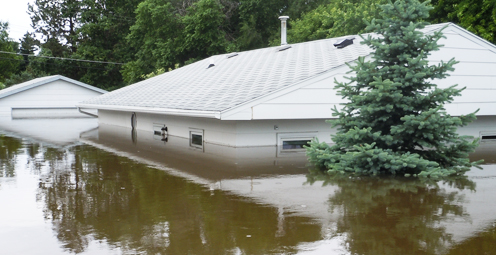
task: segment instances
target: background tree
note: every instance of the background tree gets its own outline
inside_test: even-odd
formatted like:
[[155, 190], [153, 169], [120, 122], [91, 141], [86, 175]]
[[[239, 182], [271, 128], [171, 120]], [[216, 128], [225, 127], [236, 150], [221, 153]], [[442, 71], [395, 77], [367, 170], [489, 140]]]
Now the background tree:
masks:
[[496, 43], [496, 1], [492, 0], [437, 0], [433, 1], [434, 8], [431, 12], [433, 22], [453, 22], [480, 36], [485, 39], [493, 43]]
[[129, 43], [138, 50], [135, 61], [127, 63], [123, 72], [126, 82], [131, 83], [143, 79], [145, 75], [159, 69], [175, 68], [178, 64], [183, 65], [209, 56], [226, 52], [229, 42], [226, 32], [228, 24], [226, 20], [225, 7], [217, 0], [202, 0], [194, 2], [183, 2], [179, 5], [175, 2], [164, 0], [146, 0], [139, 5], [136, 11], [137, 17], [136, 23], [131, 27], [128, 39]]
[[[83, 3], [85, 7], [81, 12], [80, 26], [77, 30], [78, 38], [78, 47], [76, 52], [72, 54], [72, 58], [115, 63], [125, 63], [131, 61], [135, 53], [135, 49], [129, 46], [125, 39], [128, 33], [131, 25], [135, 23], [135, 9], [142, 0], [123, 0], [119, 1], [111, 0], [85, 0]], [[90, 84], [95, 85], [107, 90], [111, 90], [124, 86], [121, 71], [123, 64], [117, 64], [79, 63], [84, 70], [78, 80]]]
[[83, 8], [82, 0], [35, 0], [34, 4], [28, 4], [28, 12], [30, 15], [32, 22], [32, 26], [39, 35], [40, 33], [45, 44], [45, 47], [50, 49], [57, 57], [61, 57], [64, 51], [76, 52], [77, 46], [77, 38], [76, 31], [80, 24], [81, 11]]
[[298, 42], [343, 36], [346, 35], [352, 35], [361, 33], [365, 30], [366, 24], [364, 20], [370, 20], [373, 18], [379, 18], [380, 9], [378, 5], [386, 3], [386, 0], [345, 0], [343, 1], [334, 1], [325, 5], [321, 5], [307, 13], [303, 14], [301, 18], [293, 22], [291, 28], [288, 32], [289, 41], [293, 43]]
[[333, 139], [335, 145], [331, 146], [313, 141], [307, 151], [310, 161], [320, 167], [327, 168], [329, 172], [347, 172], [357, 174], [400, 174], [438, 177], [464, 173], [477, 164], [468, 160], [468, 153], [473, 152], [477, 145], [477, 140], [471, 141], [469, 137], [460, 137], [456, 132], [458, 127], [466, 125], [476, 118], [474, 113], [457, 117], [453, 117], [446, 113], [443, 105], [452, 101], [454, 96], [458, 96], [463, 89], [455, 89], [456, 85], [445, 89], [437, 88], [432, 80], [445, 78], [456, 63], [455, 59], [435, 65], [429, 65], [427, 58], [431, 52], [439, 49], [438, 40], [443, 37], [441, 31], [425, 36], [421, 30], [429, 23], [418, 20], [428, 19], [428, 11], [432, 8], [416, 0], [400, 0], [381, 6], [383, 19], [375, 19], [368, 25], [367, 30], [376, 32], [380, 36], [364, 38], [364, 43], [374, 50], [371, 62], [360, 58], [351, 70], [357, 74], [346, 83], [338, 83], [336, 87], [338, 93], [348, 100], [343, 109], [333, 114], [339, 118], [332, 123], [339, 128]]
[[[4, 81], [12, 75], [18, 72], [19, 63], [23, 60], [20, 56], [15, 55], [18, 47], [18, 43], [9, 38], [8, 29], [8, 22], [0, 22], [0, 51], [7, 52], [11, 53], [4, 53], [0, 52], [0, 84], [3, 84]], [[0, 85], [1, 86], [3, 89], [3, 85]]]
[[133, 48], [128, 46], [125, 38], [129, 31], [129, 27], [135, 22], [135, 10], [140, 0], [124, 0], [120, 1], [106, 0], [91, 1], [87, 0], [38, 0], [28, 7], [34, 27], [43, 40], [40, 55], [48, 57], [60, 57], [74, 59], [88, 60], [93, 62], [55, 59], [39, 59], [31, 65], [34, 74], [42, 73], [48, 75], [59, 74], [105, 89], [110, 90], [124, 86], [121, 71], [122, 63], [130, 61], [135, 52]]
[[34, 34], [32, 33], [26, 32], [24, 36], [20, 41], [20, 45], [19, 52], [21, 53], [24, 60], [19, 67], [20, 71], [25, 71], [27, 67], [29, 64], [29, 56], [27, 55], [32, 55], [39, 49], [40, 41], [36, 39]]

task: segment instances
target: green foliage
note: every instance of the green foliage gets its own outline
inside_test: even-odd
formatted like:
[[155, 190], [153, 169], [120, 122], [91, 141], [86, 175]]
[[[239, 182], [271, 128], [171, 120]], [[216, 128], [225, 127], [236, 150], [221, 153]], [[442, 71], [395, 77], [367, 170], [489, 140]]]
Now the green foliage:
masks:
[[27, 70], [15, 75], [10, 76], [10, 78], [6, 79], [4, 85], [6, 86], [4, 87], [9, 87], [13, 85], [25, 82], [36, 78], [41, 77], [48, 76], [45, 74], [34, 74], [31, 70]]
[[[77, 31], [79, 35], [77, 52], [71, 56], [74, 58], [108, 62], [125, 63], [132, 60], [136, 50], [128, 45], [125, 38], [129, 32], [129, 28], [135, 23], [135, 15], [134, 11], [141, 0], [124, 0], [118, 1], [100, 0], [98, 1], [85, 1], [86, 9], [82, 10], [80, 20], [82, 24]], [[80, 62], [79, 66], [84, 66], [85, 70], [79, 80], [86, 83], [94, 85], [107, 90], [111, 90], [124, 86], [121, 72], [123, 65], [115, 64], [99, 64], [95, 63], [91, 64], [88, 63], [82, 64]]]
[[343, 1], [334, 1], [328, 4], [319, 6], [315, 9], [305, 14], [293, 23], [291, 28], [288, 32], [288, 37], [290, 42], [301, 42], [320, 39], [336, 37], [345, 35], [356, 34], [363, 32], [366, 26], [365, 20], [369, 20], [379, 17], [379, 5], [385, 3], [386, 0], [347, 0]]
[[454, 118], [445, 112], [443, 105], [452, 101], [454, 96], [458, 96], [463, 89], [458, 89], [454, 86], [445, 89], [437, 88], [432, 80], [445, 78], [449, 71], [454, 71], [455, 59], [435, 65], [429, 65], [427, 58], [431, 52], [439, 49], [438, 40], [443, 37], [441, 32], [425, 35], [420, 31], [429, 23], [418, 20], [425, 20], [431, 7], [416, 0], [400, 0], [381, 6], [383, 19], [375, 19], [367, 26], [367, 30], [376, 32], [379, 36], [369, 36], [362, 42], [374, 50], [371, 61], [359, 58], [355, 65], [349, 67], [356, 75], [349, 78], [349, 82], [337, 83], [336, 88], [339, 94], [348, 101], [341, 110], [334, 109], [334, 115], [339, 118], [330, 122], [339, 130], [332, 138], [335, 144], [331, 146], [317, 141], [312, 141], [307, 151], [310, 161], [317, 166], [328, 169], [328, 172], [350, 173], [362, 175], [401, 174], [436, 178], [453, 175], [461, 174], [479, 163], [468, 160], [468, 153], [473, 152], [479, 143], [471, 137], [462, 137], [457, 134], [457, 127], [465, 126], [475, 119], [475, 113]]
[[19, 52], [24, 55], [22, 56], [24, 60], [19, 67], [20, 71], [25, 71], [27, 68], [29, 64], [29, 56], [26, 55], [31, 55], [35, 53], [35, 51], [39, 48], [40, 42], [36, 39], [34, 34], [27, 32], [26, 32], [24, 36], [20, 41], [20, 47]]
[[168, 69], [178, 64], [182, 66], [213, 55], [229, 52], [249, 50], [268, 46], [271, 41], [280, 36], [280, 22], [278, 17], [282, 15], [289, 15], [295, 19], [304, 13], [327, 1], [328, 0], [299, 0], [295, 1], [283, 0], [266, 1], [254, 0], [235, 1], [231, 0], [195, 0], [191, 1], [171, 0], [144, 0], [136, 10], [136, 21], [130, 30], [127, 40], [132, 47], [137, 50], [136, 58], [126, 64], [122, 71], [124, 79], [127, 84], [141, 80], [143, 76], [161, 68]]
[[[104, 62], [124, 63], [130, 61], [136, 51], [126, 43], [125, 38], [129, 31], [129, 27], [135, 22], [135, 10], [140, 0], [124, 0], [120, 1], [102, 0], [95, 1], [83, 0], [37, 0], [28, 8], [34, 27], [43, 40], [41, 55], [49, 57], [59, 57]], [[115, 89], [124, 86], [121, 71], [123, 65], [91, 62], [85, 62], [55, 59], [47, 60], [40, 59], [30, 66], [36, 72], [40, 72], [48, 74], [59, 74], [108, 90]]]
[[161, 68], [153, 72], [146, 75], [143, 75], [142, 78], [144, 79], [148, 79], [164, 73], [165, 73], [165, 69]]
[[492, 0], [436, 0], [432, 2], [434, 7], [434, 8], [431, 12], [431, 20], [434, 22], [453, 22], [457, 24], [493, 43], [496, 43], [496, 1]]
[[16, 52], [18, 47], [16, 42], [12, 41], [9, 37], [8, 30], [8, 23], [0, 22], [0, 51], [9, 52], [12, 52], [10, 53], [0, 53], [0, 83], [2, 83], [9, 77], [17, 72], [20, 62], [22, 59], [21, 57], [11, 53], [17, 53]]
[[[76, 31], [80, 24], [79, 19], [84, 5], [82, 0], [35, 0], [33, 4], [28, 4], [28, 12], [31, 18], [32, 26], [38, 34], [41, 34], [46, 43], [48, 43], [47, 47], [53, 52], [57, 52], [57, 54], [63, 45], [67, 51], [75, 52], [77, 48], [77, 33]], [[65, 40], [65, 44], [61, 43]], [[63, 55], [55, 55], [59, 57]]]

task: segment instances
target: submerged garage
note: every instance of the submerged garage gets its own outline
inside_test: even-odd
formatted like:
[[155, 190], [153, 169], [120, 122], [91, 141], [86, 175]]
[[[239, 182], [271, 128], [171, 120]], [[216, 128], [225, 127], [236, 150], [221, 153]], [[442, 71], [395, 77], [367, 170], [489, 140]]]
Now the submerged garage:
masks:
[[91, 115], [81, 113], [76, 106], [77, 103], [97, 96], [106, 93], [106, 91], [78, 81], [59, 75], [54, 75], [35, 79], [0, 90], [0, 117], [11, 117], [12, 119], [33, 118], [78, 118], [91, 117]]

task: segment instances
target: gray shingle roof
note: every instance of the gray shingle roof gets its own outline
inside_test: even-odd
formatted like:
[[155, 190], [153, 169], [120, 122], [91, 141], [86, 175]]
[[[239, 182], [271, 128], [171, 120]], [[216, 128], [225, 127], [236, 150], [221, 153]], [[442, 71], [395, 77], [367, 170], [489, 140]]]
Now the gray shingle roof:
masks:
[[[287, 87], [354, 60], [361, 56], [369, 55], [371, 51], [367, 46], [360, 44], [361, 38], [356, 35], [354, 43], [342, 49], [338, 49], [332, 44], [345, 37], [327, 39], [294, 44], [291, 48], [283, 51], [278, 51], [278, 47], [272, 47], [243, 52], [234, 57], [228, 58], [229, 54], [217, 55], [180, 68], [80, 103], [85, 107], [112, 106], [137, 107], [220, 112], [231, 109], [242, 103], [255, 99], [277, 90]], [[447, 24], [440, 24], [427, 27], [426, 31], [436, 30]], [[215, 66], [207, 69], [212, 62]]]
[[[332, 45], [337, 39], [322, 40], [291, 45], [290, 49], [279, 51], [274, 47], [242, 52], [235, 56], [227, 59], [228, 54], [214, 56], [129, 86], [83, 102], [86, 105], [111, 105], [189, 110], [214, 111], [221, 111], [229, 109], [237, 105], [306, 79], [355, 59], [361, 56], [369, 54], [368, 47], [355, 43], [343, 49], [337, 49]], [[212, 60], [215, 66], [207, 69]]]

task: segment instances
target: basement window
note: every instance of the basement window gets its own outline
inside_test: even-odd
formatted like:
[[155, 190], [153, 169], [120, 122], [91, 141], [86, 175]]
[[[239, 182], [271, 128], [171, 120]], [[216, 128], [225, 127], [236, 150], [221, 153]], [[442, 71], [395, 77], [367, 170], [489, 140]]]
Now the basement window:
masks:
[[304, 152], [305, 148], [312, 139], [316, 137], [317, 132], [302, 132], [300, 133], [277, 133], [277, 140], [278, 154], [282, 154], [290, 152]]
[[201, 129], [190, 129], [189, 134], [189, 143], [190, 147], [201, 149], [203, 149], [204, 141], [204, 131]]
[[489, 135], [485, 136], [483, 136], [482, 135], [481, 140], [496, 140], [496, 135]]
[[306, 147], [311, 140], [312, 139], [306, 139], [302, 140], [283, 140], [282, 143], [282, 150], [296, 150], [305, 149], [304, 145]]
[[480, 132], [480, 141], [483, 142], [496, 142], [496, 132]]

